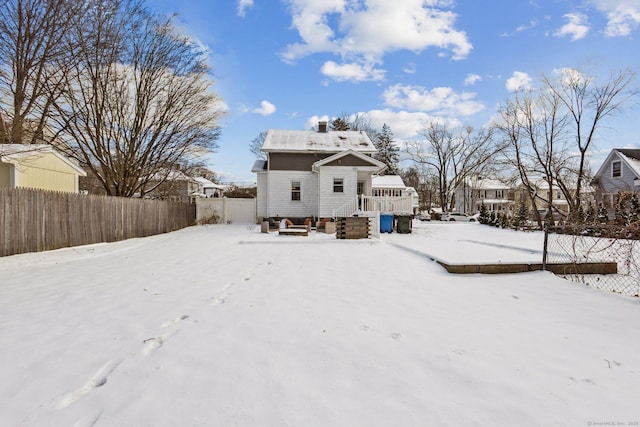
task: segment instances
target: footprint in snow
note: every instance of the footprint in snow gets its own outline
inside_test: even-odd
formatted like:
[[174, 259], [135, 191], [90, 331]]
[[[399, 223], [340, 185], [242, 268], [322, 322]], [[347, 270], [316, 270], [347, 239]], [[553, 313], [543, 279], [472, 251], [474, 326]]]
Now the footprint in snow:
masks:
[[77, 421], [73, 424], [73, 427], [93, 427], [97, 422], [100, 418], [102, 414], [102, 410], [96, 414], [93, 414], [85, 417]]
[[170, 333], [163, 336], [157, 337], [148, 338], [143, 341], [144, 345], [143, 353], [145, 356], [149, 355], [157, 350], [162, 347], [167, 340], [177, 332], [175, 330]]
[[81, 387], [67, 394], [58, 405], [58, 408], [62, 409], [67, 407], [83, 397], [97, 388], [104, 386], [107, 382], [109, 376], [118, 366], [123, 361], [121, 360], [111, 361], [106, 363], [98, 370], [94, 376]]
[[143, 341], [145, 345], [144, 349], [143, 351], [144, 355], [148, 355], [163, 346], [164, 341], [162, 337], [153, 337], [155, 338], [150, 338]]
[[215, 296], [211, 298], [213, 304], [224, 304], [227, 297], [227, 295], [221, 295], [219, 296]]
[[162, 327], [165, 328], [180, 322], [190, 317], [188, 316], [190, 315], [180, 315], [174, 319], [163, 323]]

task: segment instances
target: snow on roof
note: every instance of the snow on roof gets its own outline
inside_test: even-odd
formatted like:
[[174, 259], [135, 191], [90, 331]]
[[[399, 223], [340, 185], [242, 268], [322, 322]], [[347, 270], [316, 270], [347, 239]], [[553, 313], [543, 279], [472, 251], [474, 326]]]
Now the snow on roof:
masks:
[[11, 163], [14, 162], [31, 157], [38, 153], [50, 153], [72, 168], [81, 176], [86, 176], [86, 172], [80, 166], [57, 150], [53, 146], [46, 144], [0, 144], [0, 161]]
[[617, 149], [619, 155], [625, 159], [629, 166], [635, 173], [636, 177], [640, 178], [640, 149]]
[[400, 176], [396, 175], [386, 175], [382, 176], [373, 176], [372, 181], [372, 188], [396, 188], [405, 189], [406, 187]]
[[164, 181], [162, 180], [171, 181], [197, 181], [192, 177], [179, 170], [174, 169], [170, 170], [163, 169], [152, 175], [150, 179], [152, 181]]
[[474, 178], [469, 178], [468, 183], [469, 186], [474, 189], [490, 190], [501, 189], [506, 190], [511, 188], [510, 186], [501, 181], [497, 179], [484, 178], [480, 178], [472, 177]]
[[227, 186], [217, 184], [203, 177], [195, 177], [194, 179], [202, 184], [204, 189], [213, 188], [223, 190], [225, 190], [226, 192]]
[[311, 130], [302, 131], [296, 130], [283, 130], [271, 129], [267, 132], [261, 151], [270, 152], [338, 152], [350, 149], [364, 153], [375, 153], [377, 150], [365, 132], [359, 131], [337, 131], [319, 132]]

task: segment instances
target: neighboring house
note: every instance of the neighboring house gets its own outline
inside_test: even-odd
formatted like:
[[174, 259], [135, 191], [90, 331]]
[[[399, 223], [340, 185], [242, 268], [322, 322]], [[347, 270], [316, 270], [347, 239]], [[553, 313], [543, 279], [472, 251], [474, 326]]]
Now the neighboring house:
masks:
[[214, 198], [223, 197], [224, 193], [227, 189], [227, 186], [216, 184], [209, 180], [203, 177], [195, 177], [194, 179], [202, 184], [202, 190], [204, 197], [209, 198]]
[[166, 200], [175, 201], [186, 203], [195, 203], [196, 198], [205, 197], [203, 190], [203, 184], [199, 181], [191, 177], [179, 170], [174, 169], [169, 171], [163, 171], [156, 174], [147, 185], [144, 194], [145, 198]]
[[457, 211], [473, 215], [478, 212], [483, 204], [487, 211], [512, 215], [514, 207], [514, 192], [512, 187], [497, 179], [490, 179], [479, 176], [475, 176], [465, 180], [464, 185], [455, 192], [455, 204]]
[[43, 144], [0, 144], [0, 186], [32, 188], [55, 191], [75, 193], [79, 193], [79, 176], [86, 176], [86, 172], [71, 160], [49, 145]]
[[594, 176], [592, 183], [595, 189], [595, 193], [596, 200], [601, 201], [607, 209], [612, 218], [618, 193], [625, 191], [640, 192], [640, 149], [613, 149], [602, 164]]
[[327, 131], [326, 122], [320, 122], [318, 131], [268, 130], [261, 150], [267, 155], [267, 160], [256, 160], [251, 171], [257, 174], [257, 216], [264, 218], [330, 218], [336, 216], [349, 216], [360, 209], [363, 200], [372, 195], [372, 177], [385, 169], [386, 165], [371, 157], [377, 150], [365, 132], [357, 131]]
[[555, 220], [559, 220], [567, 217], [570, 213], [569, 204], [563, 193], [557, 185], [552, 185], [550, 190], [548, 183], [543, 179], [531, 181], [534, 204], [536, 206], [532, 206], [531, 197], [527, 195], [528, 189], [522, 184], [519, 185], [515, 194], [515, 203], [517, 207], [523, 198], [533, 218], [534, 210], [539, 211], [543, 220], [547, 213], [548, 206], [551, 199], [552, 211]]
[[417, 214], [420, 210], [420, 203], [419, 194], [415, 188], [413, 187], [407, 187], [407, 191], [408, 195], [411, 199], [412, 214]]

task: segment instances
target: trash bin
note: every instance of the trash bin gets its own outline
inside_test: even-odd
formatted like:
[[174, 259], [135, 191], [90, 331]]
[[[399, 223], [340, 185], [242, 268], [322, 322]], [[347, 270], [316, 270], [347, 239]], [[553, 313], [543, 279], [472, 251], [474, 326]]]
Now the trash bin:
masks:
[[396, 232], [400, 234], [406, 234], [411, 233], [412, 229], [412, 217], [409, 215], [398, 215], [397, 218], [396, 228]]
[[387, 232], [388, 233], [392, 233], [393, 229], [393, 214], [380, 214], [380, 232], [383, 233]]

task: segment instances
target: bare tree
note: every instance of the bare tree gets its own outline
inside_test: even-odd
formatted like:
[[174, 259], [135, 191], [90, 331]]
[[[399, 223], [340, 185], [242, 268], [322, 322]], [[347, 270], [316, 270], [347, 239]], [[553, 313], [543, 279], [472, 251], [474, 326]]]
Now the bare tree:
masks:
[[0, 56], [3, 60], [0, 64], [0, 115], [3, 126], [0, 133], [4, 142], [21, 144], [25, 143], [48, 142], [54, 133], [47, 134], [47, 126], [52, 104], [60, 94], [61, 83], [71, 58], [70, 46], [65, 39], [69, 32], [71, 20], [65, 17], [72, 17], [79, 12], [79, 2], [72, 0], [0, 0]]
[[177, 32], [170, 21], [147, 13], [136, 0], [98, 0], [86, 2], [85, 14], [73, 20], [73, 39], [77, 46], [76, 59], [73, 70], [66, 76], [64, 97], [55, 104], [59, 115], [57, 123], [65, 142], [60, 148], [80, 161], [101, 183], [107, 194], [128, 197], [140, 195], [152, 190], [148, 185], [161, 185], [175, 164], [187, 162], [214, 150], [220, 133], [218, 122], [222, 113], [219, 107], [219, 98], [210, 91], [211, 81], [207, 79], [207, 69], [203, 55], [194, 42]]
[[251, 153], [255, 155], [257, 159], [266, 159], [266, 155], [261, 149], [263, 145], [266, 138], [267, 133], [266, 131], [262, 131], [251, 141], [250, 148]]
[[[548, 222], [553, 222], [553, 190], [558, 183], [563, 193], [573, 187], [569, 171], [574, 171], [575, 158], [571, 155], [566, 136], [567, 124], [566, 116], [562, 114], [562, 103], [554, 93], [543, 91], [539, 93], [530, 93], [518, 94], [499, 109], [501, 121], [497, 126], [508, 141], [507, 148], [504, 152], [507, 163], [516, 168], [525, 191], [533, 208], [537, 207], [537, 200], [545, 204]], [[541, 227], [543, 222], [539, 212], [535, 209], [536, 219]], [[540, 194], [540, 188], [546, 189]]]
[[494, 130], [490, 128], [476, 131], [469, 127], [463, 128], [450, 128], [445, 122], [431, 121], [423, 127], [420, 133], [425, 139], [410, 141], [407, 145], [407, 153], [419, 170], [423, 170], [425, 174], [436, 176], [439, 202], [441, 208], [446, 210], [453, 207], [455, 191], [460, 188], [466, 178], [481, 171], [501, 148], [493, 143]]
[[[591, 179], [588, 158], [598, 131], [606, 117], [619, 112], [625, 102], [639, 92], [631, 87], [635, 74], [627, 69], [611, 76], [603, 84], [577, 70], [564, 69], [555, 80], [543, 75], [539, 89], [525, 93], [518, 93], [499, 108], [500, 121], [497, 125], [503, 135], [508, 147], [505, 158], [517, 171], [533, 207], [541, 199], [546, 207], [547, 218], [541, 218], [538, 212], [533, 210], [540, 227], [543, 220], [553, 222], [552, 212], [556, 209], [551, 196], [554, 186], [560, 189], [569, 206], [569, 211], [574, 220], [578, 218], [581, 207], [583, 186]], [[543, 179], [550, 194], [539, 194], [536, 181]]]
[[606, 80], [600, 81], [579, 70], [565, 69], [554, 79], [543, 75], [543, 91], [551, 93], [563, 107], [572, 131], [570, 137], [579, 153], [579, 159], [575, 179], [575, 191], [572, 197], [568, 198], [575, 219], [580, 211], [582, 190], [589, 177], [588, 156], [597, 137], [597, 132], [607, 118], [620, 112], [628, 101], [639, 94], [640, 90], [633, 86], [637, 73], [628, 68], [610, 73]]

